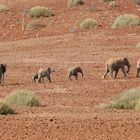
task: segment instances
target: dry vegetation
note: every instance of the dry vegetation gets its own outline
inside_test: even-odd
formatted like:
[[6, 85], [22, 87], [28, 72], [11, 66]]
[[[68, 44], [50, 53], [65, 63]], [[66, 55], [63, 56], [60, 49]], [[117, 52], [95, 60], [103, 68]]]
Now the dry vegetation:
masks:
[[17, 90], [19, 91], [14, 91], [4, 99], [4, 102], [8, 104], [9, 105], [24, 106], [31, 106], [29, 107], [36, 106], [40, 106], [40, 102], [39, 101], [32, 92], [23, 90]]

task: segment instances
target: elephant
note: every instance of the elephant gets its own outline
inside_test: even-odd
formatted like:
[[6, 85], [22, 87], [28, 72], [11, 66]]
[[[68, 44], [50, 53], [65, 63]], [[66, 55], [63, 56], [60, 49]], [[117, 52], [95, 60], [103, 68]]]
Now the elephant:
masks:
[[[120, 57], [122, 58], [110, 58], [106, 63], [106, 71], [103, 76], [104, 79], [109, 72], [111, 73], [111, 77], [113, 78], [116, 79], [116, 78], [119, 70], [120, 68], [123, 73], [125, 77], [126, 78], [127, 78], [127, 74], [125, 73], [129, 73], [131, 65], [130, 67], [130, 64], [128, 58], [124, 57]], [[125, 70], [125, 66], [124, 68], [125, 64], [128, 68], [126, 72]], [[114, 77], [113, 77], [113, 73], [115, 70], [115, 74]]]

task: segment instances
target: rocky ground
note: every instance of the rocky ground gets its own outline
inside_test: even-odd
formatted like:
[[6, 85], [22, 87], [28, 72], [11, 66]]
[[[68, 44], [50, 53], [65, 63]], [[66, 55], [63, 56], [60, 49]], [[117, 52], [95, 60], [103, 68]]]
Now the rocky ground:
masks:
[[[140, 42], [140, 26], [117, 29], [110, 29], [111, 25], [116, 17], [117, 16], [123, 13], [134, 13], [140, 16], [140, 7], [135, 5], [134, 1], [126, 0], [124, 1], [116, 0], [120, 6], [114, 9], [109, 7], [107, 3], [102, 0], [87, 0], [85, 6], [69, 7], [66, 0], [40, 0], [38, 3], [38, 0], [31, 1], [31, 0], [7, 0], [0, 0], [0, 3], [6, 4], [10, 7], [10, 11], [5, 13], [0, 13], [0, 58], [1, 62], [7, 64], [7, 72], [5, 78], [5, 86], [0, 86], [0, 97], [3, 98], [11, 92], [11, 91], [19, 89], [26, 89], [34, 91], [42, 103], [42, 107], [35, 107], [31, 108], [27, 107], [14, 107], [17, 113], [13, 115], [0, 116], [0, 139], [3, 140], [31, 139], [36, 140], [36, 139], [47, 140], [51, 139], [84, 140], [94, 139], [95, 140], [140, 140], [140, 132], [139, 128], [140, 122], [140, 112], [135, 110], [109, 110], [100, 108], [99, 104], [108, 102], [112, 97], [119, 94], [125, 90], [130, 88], [139, 86], [140, 80], [135, 78], [136, 72], [136, 62], [139, 57], [140, 50], [135, 47], [138, 42]], [[39, 20], [47, 26], [39, 30], [21, 30], [21, 25], [23, 13], [25, 10], [36, 5], [42, 5], [50, 7], [54, 11], [55, 16], [48, 18], [40, 18]], [[132, 67], [128, 79], [124, 79], [124, 75], [120, 72], [116, 80], [110, 78], [109, 74], [106, 79], [102, 79], [102, 75], [105, 71], [105, 61], [109, 58], [115, 56], [125, 56], [129, 58]], [[42, 67], [44, 68], [50, 66], [57, 70], [52, 75], [52, 83], [49, 83], [46, 78], [44, 83], [36, 84], [31, 81], [32, 74]], [[84, 78], [79, 77], [77, 81], [73, 78], [73, 81], [68, 81], [67, 70], [74, 66], [82, 66], [84, 73]], [[79, 24], [83, 19], [92, 17], [98, 21], [99, 25], [95, 29], [83, 30], [79, 28]], [[33, 20], [36, 20], [25, 16], [25, 26]]]

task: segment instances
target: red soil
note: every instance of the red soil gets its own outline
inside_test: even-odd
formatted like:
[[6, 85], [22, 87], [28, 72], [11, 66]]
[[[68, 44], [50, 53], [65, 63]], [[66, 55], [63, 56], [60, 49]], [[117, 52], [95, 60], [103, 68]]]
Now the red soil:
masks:
[[[39, 138], [40, 140], [49, 139], [70, 139], [83, 140], [88, 139], [107, 140], [127, 140], [140, 140], [140, 132], [139, 128], [140, 122], [140, 112], [133, 110], [108, 110], [99, 108], [98, 105], [109, 101], [114, 96], [127, 89], [139, 86], [139, 79], [135, 79], [136, 71], [136, 62], [139, 57], [140, 50], [134, 47], [140, 40], [140, 27], [129, 27], [113, 30], [110, 27], [116, 17], [123, 13], [134, 13], [140, 16], [139, 6], [136, 6], [134, 2], [129, 0], [116, 0], [120, 6], [114, 9], [110, 9], [107, 3], [102, 0], [87, 0], [85, 5], [72, 8], [68, 7], [66, 0], [39, 0], [41, 1], [21, 0], [10, 0], [6, 2], [5, 0], [0, 0], [1, 3], [6, 4], [10, 7], [10, 12], [4, 13], [0, 13], [0, 41], [0, 60], [8, 65], [5, 80], [5, 86], [0, 86], [0, 97], [3, 98], [11, 92], [11, 91], [19, 89], [26, 89], [34, 91], [42, 103], [42, 107], [35, 107], [31, 108], [27, 107], [15, 107], [16, 113], [18, 114], [4, 116], [0, 115], [0, 139], [10, 139], [14, 140], [21, 139], [31, 139], [35, 140]], [[22, 31], [21, 29], [22, 13], [23, 9], [29, 8], [36, 5], [42, 5], [50, 7], [54, 11], [55, 16], [48, 18], [39, 18], [46, 26], [45, 28], [33, 31]], [[106, 79], [102, 79], [102, 75], [105, 70], [105, 61], [110, 57], [114, 57], [115, 56], [125, 56], [129, 58], [132, 66], [128, 79], [124, 79], [123, 75], [120, 71], [117, 80], [111, 79], [108, 75]], [[36, 84], [31, 81], [32, 74], [36, 72], [41, 67], [45, 67], [50, 66], [58, 70], [52, 74], [52, 83], [49, 83], [46, 79], [45, 83]], [[84, 80], [80, 76], [78, 81], [74, 80], [68, 82], [67, 70], [72, 67], [77, 65], [82, 66], [84, 73]], [[79, 29], [80, 20], [92, 17], [98, 21], [99, 25], [96, 29], [84, 30]], [[32, 21], [30, 17], [25, 17], [25, 22], [26, 24]], [[93, 6], [98, 8], [101, 11], [94, 11]], [[38, 31], [38, 39], [36, 37]]]

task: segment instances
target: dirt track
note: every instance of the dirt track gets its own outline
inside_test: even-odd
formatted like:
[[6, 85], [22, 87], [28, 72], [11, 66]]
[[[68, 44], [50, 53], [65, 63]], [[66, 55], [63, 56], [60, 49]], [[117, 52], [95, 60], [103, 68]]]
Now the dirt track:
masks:
[[[56, 10], [59, 16], [52, 17], [52, 21], [58, 20], [58, 24], [54, 22], [54, 29], [52, 23], [50, 28], [46, 27], [45, 29], [40, 31], [39, 38], [33, 38], [36, 34], [36, 32], [31, 32], [31, 37], [26, 36], [24, 40], [23, 33], [19, 30], [14, 31], [7, 37], [3, 36], [0, 38], [2, 42], [0, 44], [0, 60], [8, 65], [4, 87], [0, 86], [0, 97], [3, 98], [13, 90], [22, 89], [26, 89], [34, 91], [42, 103], [42, 107], [28, 108], [15, 108], [17, 114], [14, 115], [0, 116], [0, 139], [14, 140], [21, 139], [39, 139], [44, 140], [52, 139], [85, 140], [93, 139], [98, 140], [140, 140], [140, 112], [131, 110], [107, 110], [99, 108], [99, 104], [107, 102], [114, 96], [127, 89], [139, 86], [140, 80], [135, 78], [136, 70], [135, 71], [136, 62], [139, 57], [140, 50], [135, 48], [135, 45], [139, 42], [140, 34], [140, 27], [129, 27], [126, 29], [120, 29], [114, 30], [110, 29], [107, 23], [109, 16], [105, 18], [105, 24], [103, 24], [100, 15], [109, 14], [108, 9], [107, 12], [95, 13], [94, 16], [99, 19], [101, 26], [94, 30], [84, 31], [79, 30], [73, 33], [69, 32], [70, 27], [68, 26], [63, 27], [63, 22], [67, 25], [68, 23], [73, 25], [75, 19], [71, 20], [67, 17], [61, 12], [65, 9], [68, 14], [69, 12], [65, 6], [60, 4], [60, 0], [57, 0], [55, 4], [51, 0], [47, 2]], [[128, 79], [124, 79], [123, 75], [120, 71], [117, 80], [111, 79], [109, 74], [106, 79], [102, 79], [102, 75], [105, 70], [105, 62], [109, 57], [113, 57], [115, 56], [127, 56], [129, 59], [132, 67]], [[49, 83], [46, 79], [45, 83], [37, 84], [31, 82], [32, 74], [36, 72], [41, 67], [45, 67], [50, 66], [58, 70], [52, 74], [52, 83]], [[68, 81], [67, 70], [72, 67], [77, 65], [82, 67], [84, 71], [84, 80], [80, 76], [78, 80]], [[111, 21], [119, 12], [125, 12], [129, 10], [140, 15], [133, 4], [128, 4], [128, 0], [125, 1], [127, 5], [124, 9], [120, 5], [120, 9], [116, 9], [111, 16]], [[89, 0], [87, 5], [82, 9], [78, 9], [76, 13], [77, 17], [83, 18], [91, 15], [94, 13], [87, 12], [85, 17], [84, 13], [91, 3], [91, 1]], [[19, 4], [19, 9], [27, 4], [20, 3], [16, 2], [10, 5], [13, 7]], [[106, 10], [107, 6], [103, 3], [95, 1], [97, 5]], [[71, 15], [75, 13], [76, 9], [71, 9]], [[28, 4], [34, 5], [38, 2], [33, 3], [29, 0]], [[81, 10], [80, 17], [78, 13], [78, 10]], [[18, 17], [17, 13], [14, 13], [16, 17]], [[17, 23], [16, 28], [20, 28]], [[18, 41], [10, 41], [15, 39]], [[63, 18], [64, 21], [60, 22]]]

